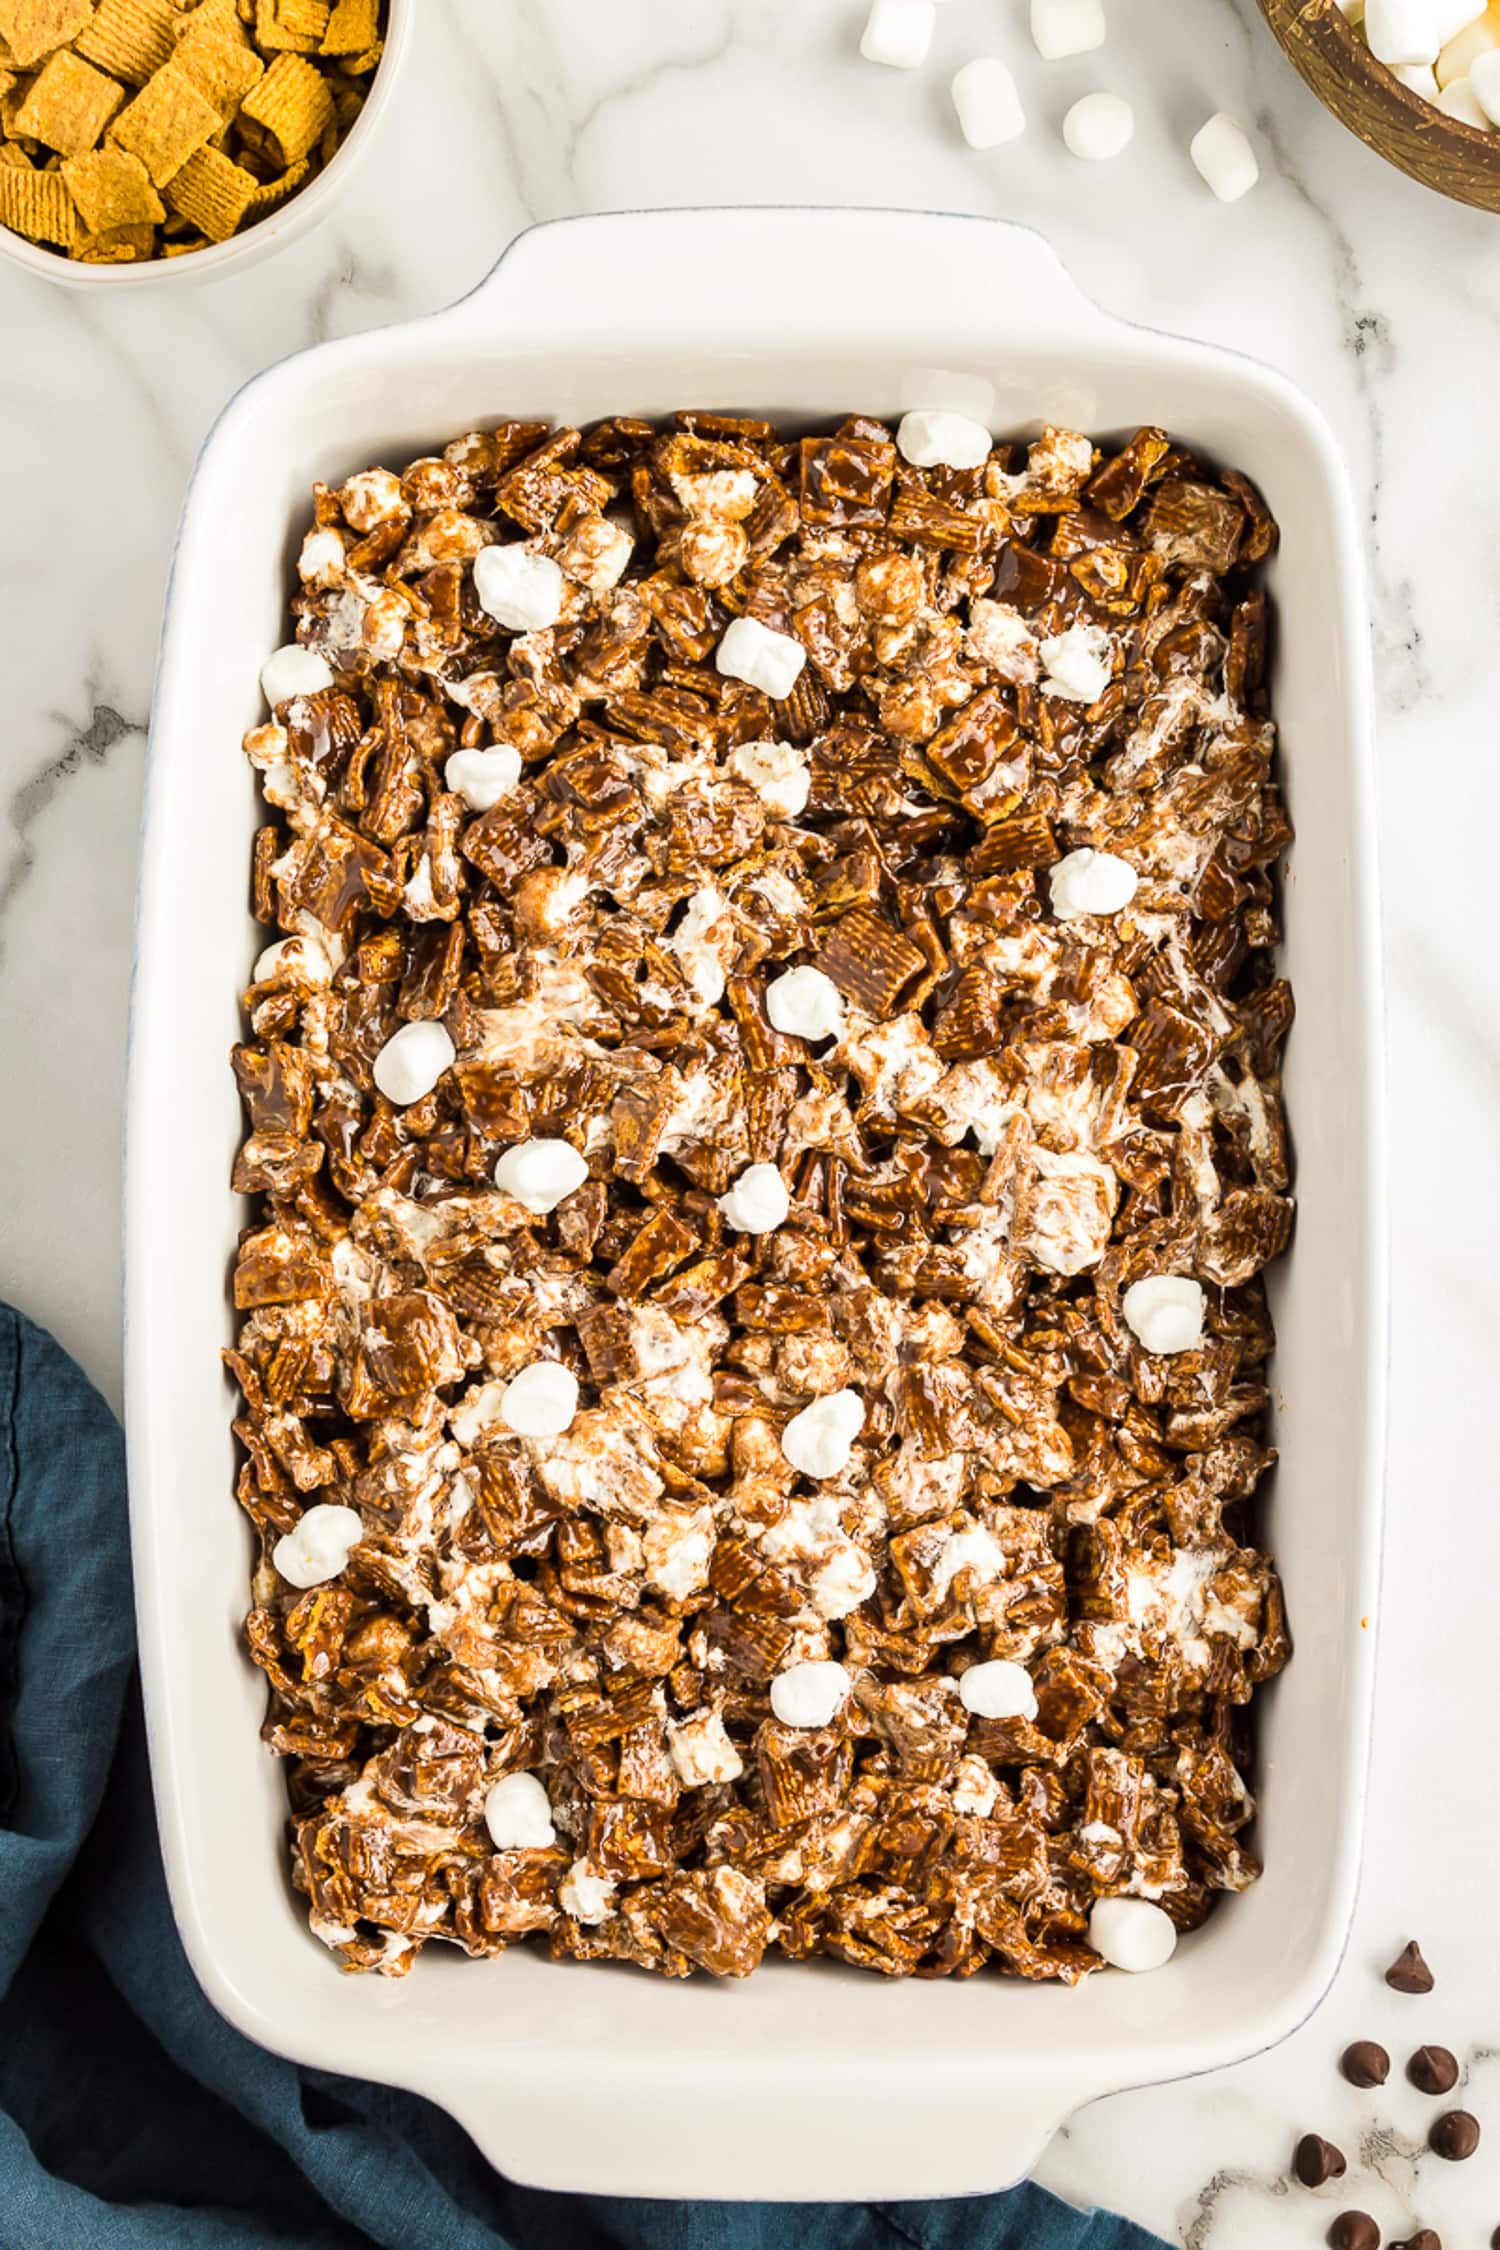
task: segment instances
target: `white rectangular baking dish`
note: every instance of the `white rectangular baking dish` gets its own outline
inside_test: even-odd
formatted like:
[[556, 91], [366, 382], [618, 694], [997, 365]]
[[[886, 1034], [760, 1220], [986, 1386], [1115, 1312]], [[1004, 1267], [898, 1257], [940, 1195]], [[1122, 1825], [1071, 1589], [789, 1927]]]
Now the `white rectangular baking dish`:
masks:
[[[175, 1910], [196, 1974], [222, 2012], [257, 2041], [306, 2063], [412, 2087], [453, 2111], [499, 2168], [540, 2187], [653, 2195], [898, 2198], [992, 2190], [1023, 2174], [1069, 2111], [1100, 2094], [1217, 2066], [1281, 2039], [1314, 2008], [1334, 1974], [1353, 1905], [1367, 1754], [1383, 1435], [1384, 1210], [1367, 638], [1358, 537], [1333, 436], [1284, 379], [1246, 360], [1109, 319], [1078, 294], [1040, 237], [985, 220], [861, 212], [736, 211], [624, 215], [551, 224], [521, 237], [478, 293], [439, 317], [321, 347], [261, 376], [232, 403], [205, 447], [180, 531], [152, 729], [129, 1084], [127, 1388], [140, 1635], [159, 1816]], [[1003, 1980], [897, 1984], [831, 1965], [771, 1964], [741, 1987], [558, 1964], [519, 1951], [485, 1965], [432, 1949], [404, 1982], [341, 1977], [306, 1929], [283, 1873], [281, 1775], [258, 1741], [264, 1687], [239, 1643], [250, 1538], [231, 1497], [235, 1465], [219, 1348], [232, 1334], [225, 1282], [240, 1214], [227, 1187], [241, 1116], [226, 1057], [239, 1028], [236, 997], [259, 942], [245, 905], [256, 796], [238, 739], [258, 715], [257, 668], [283, 636], [290, 561], [313, 479], [413, 457], [468, 427], [516, 413], [570, 420], [704, 403], [811, 422], [853, 410], [896, 414], [918, 365], [990, 380], [1001, 430], [1056, 420], [1098, 434], [1156, 421], [1259, 481], [1280, 519], [1276, 701], [1297, 838], [1287, 876], [1285, 961], [1300, 1003], [1286, 1074], [1302, 1204], [1295, 1250], [1277, 1280], [1279, 1446], [1269, 1529], [1286, 1577], [1297, 1658], [1261, 1703], [1263, 1881], [1219, 1912], [1155, 1977], [1097, 1976], [1076, 1992]]]

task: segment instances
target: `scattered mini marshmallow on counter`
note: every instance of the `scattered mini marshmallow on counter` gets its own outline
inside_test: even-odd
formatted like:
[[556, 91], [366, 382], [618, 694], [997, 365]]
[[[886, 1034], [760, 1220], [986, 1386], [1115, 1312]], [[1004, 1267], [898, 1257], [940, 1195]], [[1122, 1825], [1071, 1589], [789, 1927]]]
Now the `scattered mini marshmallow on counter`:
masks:
[[810, 1040], [841, 1036], [844, 1026], [843, 1002], [837, 987], [825, 973], [806, 964], [787, 971], [769, 984], [765, 995], [767, 1016], [776, 1030]]
[[961, 66], [952, 79], [951, 94], [959, 126], [968, 145], [981, 151], [1005, 144], [1024, 133], [1026, 120], [1013, 72], [1000, 58], [982, 55]]
[[1102, 0], [1030, 0], [1030, 21], [1032, 37], [1040, 55], [1047, 60], [1059, 59], [1094, 50], [1103, 45], [1106, 37], [1106, 22]]
[[428, 1018], [404, 1024], [381, 1048], [372, 1065], [372, 1075], [378, 1091], [399, 1108], [424, 1100], [455, 1060], [455, 1048], [443, 1023]]
[[1479, 56], [1469, 70], [1468, 81], [1479, 104], [1491, 124], [1500, 125], [1500, 50]]
[[864, 1401], [857, 1391], [846, 1388], [819, 1398], [788, 1421], [781, 1435], [782, 1453], [795, 1469], [817, 1481], [824, 1481], [840, 1475], [848, 1463], [866, 1417]]
[[560, 567], [553, 559], [533, 552], [521, 543], [485, 547], [476, 557], [473, 566], [474, 589], [477, 600], [486, 613], [507, 630], [522, 633], [549, 628], [556, 623], [561, 613], [565, 581]]
[[936, 20], [935, 0], [873, 0], [859, 47], [864, 59], [893, 68], [914, 69], [924, 63], [930, 47]]
[[517, 1772], [505, 1776], [489, 1789], [484, 1803], [484, 1819], [491, 1839], [498, 1850], [550, 1848], [557, 1840], [547, 1791], [539, 1779], [531, 1772]]
[[1162, 1908], [1144, 1899], [1129, 1897], [1097, 1899], [1088, 1918], [1088, 1943], [1112, 1966], [1131, 1973], [1149, 1972], [1164, 1966], [1176, 1950], [1177, 1930], [1169, 1915]]
[[571, 1144], [558, 1138], [529, 1139], [505, 1151], [497, 1162], [493, 1174], [495, 1185], [522, 1205], [534, 1216], [546, 1216], [582, 1185], [588, 1176], [588, 1163]]
[[1131, 903], [1139, 883], [1134, 868], [1117, 855], [1084, 847], [1068, 854], [1050, 869], [1048, 878], [1053, 913], [1059, 920], [1069, 921], [1094, 914], [1115, 914]]
[[447, 789], [460, 796], [471, 811], [481, 813], [489, 810], [516, 786], [522, 771], [520, 752], [512, 745], [502, 744], [491, 747], [463, 749], [450, 754], [443, 769]]
[[315, 651], [293, 642], [280, 648], [267, 660], [260, 674], [260, 683], [268, 705], [274, 710], [284, 703], [297, 697], [315, 694], [333, 686], [334, 674], [326, 659]]
[[529, 1437], [550, 1437], [562, 1434], [570, 1427], [578, 1407], [578, 1382], [570, 1370], [556, 1360], [539, 1360], [525, 1367], [507, 1383], [500, 1402], [500, 1418], [514, 1433]]
[[360, 1514], [348, 1506], [320, 1503], [305, 1511], [294, 1528], [277, 1542], [272, 1552], [272, 1563], [281, 1577], [303, 1591], [332, 1580], [345, 1568], [350, 1554], [364, 1533]]
[[1452, 81], [1438, 93], [1436, 107], [1446, 115], [1466, 125], [1487, 133], [1493, 128], [1491, 118], [1479, 99], [1473, 82], [1472, 74]]
[[828, 1726], [848, 1699], [852, 1684], [850, 1675], [843, 1665], [833, 1660], [796, 1664], [773, 1678], [769, 1697], [774, 1715], [783, 1724], [795, 1728], [818, 1729]]
[[1111, 676], [1111, 646], [1109, 634], [1103, 627], [1079, 622], [1039, 643], [1039, 653], [1046, 676], [1042, 692], [1087, 705], [1095, 703], [1108, 687]]
[[736, 1231], [756, 1235], [772, 1232], [784, 1223], [790, 1210], [790, 1197], [781, 1173], [773, 1163], [764, 1162], [751, 1165], [741, 1173], [728, 1192], [718, 1198], [718, 1207], [730, 1227]]
[[1065, 145], [1074, 156], [1086, 161], [1108, 161], [1123, 152], [1134, 136], [1134, 114], [1131, 105], [1123, 97], [1104, 91], [1096, 91], [1082, 97], [1070, 107], [1064, 118], [1062, 132]]
[[794, 637], [768, 628], [757, 620], [744, 615], [733, 620], [725, 632], [716, 653], [716, 665], [720, 675], [744, 681], [777, 701], [791, 694], [806, 662], [806, 648]]
[[1223, 202], [1236, 202], [1252, 189], [1259, 179], [1259, 164], [1248, 138], [1236, 120], [1226, 112], [1220, 112], [1211, 117], [1194, 136], [1189, 148], [1192, 162], [1216, 197]]
[[809, 752], [791, 743], [769, 740], [739, 744], [732, 752], [730, 762], [735, 773], [757, 792], [769, 812], [779, 819], [795, 820], [806, 809], [811, 787]]
[[596, 1926], [608, 1920], [613, 1915], [617, 1888], [615, 1881], [600, 1876], [590, 1869], [586, 1860], [579, 1858], [574, 1861], [559, 1888], [558, 1899], [563, 1910], [583, 1926]]
[[939, 410], [915, 410], [904, 415], [897, 429], [897, 446], [904, 459], [918, 467], [944, 466], [964, 470], [981, 466], [992, 450], [991, 433], [981, 424], [961, 414]]
[[1204, 1330], [1205, 1298], [1201, 1284], [1188, 1277], [1156, 1275], [1134, 1282], [1124, 1293], [1121, 1306], [1128, 1326], [1146, 1350], [1159, 1355], [1170, 1355], [1197, 1350], [1202, 1343]]
[[959, 1681], [960, 1697], [966, 1710], [979, 1717], [992, 1719], [1035, 1718], [1039, 1708], [1031, 1676], [1024, 1665], [1010, 1660], [997, 1659], [976, 1663], [964, 1673]]

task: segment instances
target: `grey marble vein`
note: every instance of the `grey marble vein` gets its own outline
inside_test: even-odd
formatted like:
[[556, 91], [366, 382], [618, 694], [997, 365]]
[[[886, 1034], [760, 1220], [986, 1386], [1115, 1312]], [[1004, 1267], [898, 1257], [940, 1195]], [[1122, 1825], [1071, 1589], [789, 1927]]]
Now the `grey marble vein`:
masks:
[[7, 809], [12, 845], [0, 871], [0, 954], [3, 958], [4, 920], [17, 896], [38, 866], [32, 831], [70, 777], [87, 764], [102, 765], [122, 741], [145, 733], [145, 722], [125, 718], [109, 701], [94, 703], [83, 725], [72, 724], [62, 713], [54, 714], [56, 724], [66, 731], [64, 748], [11, 793]]

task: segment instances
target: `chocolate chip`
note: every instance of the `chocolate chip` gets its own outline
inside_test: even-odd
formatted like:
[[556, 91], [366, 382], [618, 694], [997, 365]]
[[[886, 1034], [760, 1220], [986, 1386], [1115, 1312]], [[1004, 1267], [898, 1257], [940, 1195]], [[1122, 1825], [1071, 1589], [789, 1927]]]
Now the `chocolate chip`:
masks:
[[1406, 2066], [1406, 2074], [1410, 2082], [1422, 2092], [1435, 2096], [1447, 2093], [1457, 2083], [1460, 2068], [1452, 2052], [1441, 2046], [1425, 2045], [1413, 2053]]
[[1300, 2183], [1310, 2188], [1319, 2187], [1331, 2179], [1340, 2177], [1346, 2172], [1346, 2160], [1339, 2149], [1316, 2134], [1306, 2134], [1298, 2143], [1293, 2158], [1293, 2170]]
[[1434, 1976], [1415, 1941], [1410, 1941], [1385, 1973], [1385, 1982], [1396, 1991], [1412, 1995], [1425, 1994], [1433, 1990]]
[[1481, 2130], [1477, 2119], [1469, 2112], [1460, 2109], [1445, 2113], [1436, 2120], [1429, 2131], [1428, 2142], [1434, 2153], [1450, 2161], [1461, 2161], [1471, 2157], [1479, 2145]]
[[1423, 2228], [1415, 2235], [1400, 2242], [1394, 2242], [1389, 2246], [1389, 2250], [1442, 2250], [1441, 2239], [1433, 2229]]
[[1332, 2250], [1379, 2250], [1381, 2237], [1378, 2226], [1368, 2214], [1357, 2210], [1349, 2210], [1338, 2215], [1331, 2224], [1326, 2239]]
[[1389, 2073], [1390, 2059], [1388, 2052], [1378, 2043], [1366, 2040], [1353, 2043], [1343, 2053], [1340, 2066], [1343, 2074], [1350, 2083], [1361, 2089], [1368, 2089], [1385, 2084]]

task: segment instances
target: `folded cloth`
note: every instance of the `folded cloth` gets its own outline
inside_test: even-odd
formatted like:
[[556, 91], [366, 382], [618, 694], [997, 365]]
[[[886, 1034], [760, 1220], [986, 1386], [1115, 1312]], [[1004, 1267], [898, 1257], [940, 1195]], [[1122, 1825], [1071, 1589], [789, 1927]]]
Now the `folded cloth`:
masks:
[[1155, 2237], [1116, 2217], [1077, 2212], [1030, 2184], [999, 2196], [943, 2203], [843, 2206], [648, 2202], [537, 2193], [500, 2178], [446, 2113], [409, 2094], [297, 2067], [257, 2049], [217, 2015], [194, 1982], [173, 1925], [154, 1827], [134, 1657], [122, 1439], [108, 1408], [51, 1337], [0, 1305], [0, 2232], [5, 2250], [328, 2250], [372, 2244], [411, 2250], [904, 2250], [1165, 2250]]

